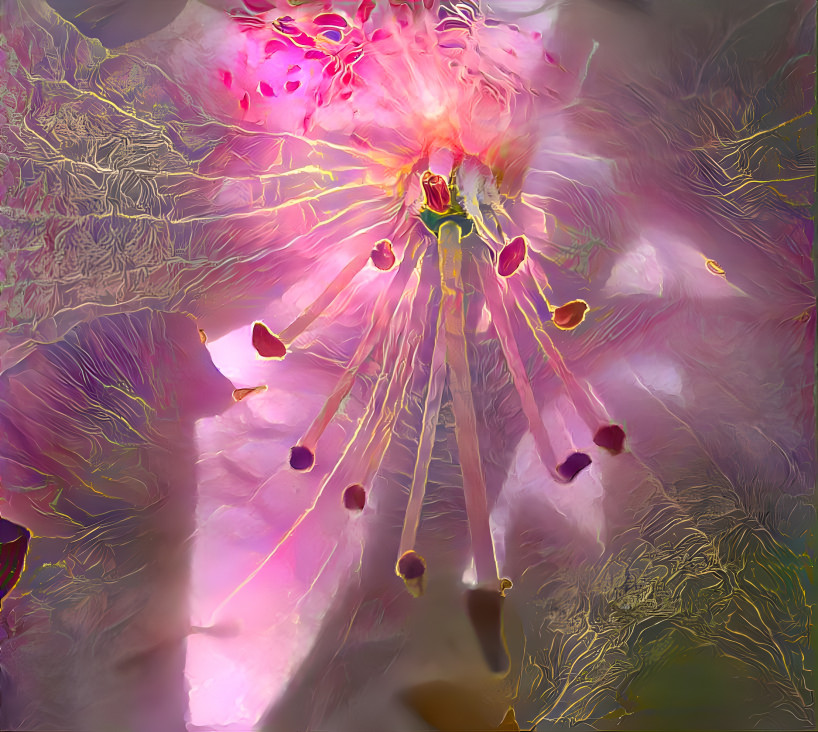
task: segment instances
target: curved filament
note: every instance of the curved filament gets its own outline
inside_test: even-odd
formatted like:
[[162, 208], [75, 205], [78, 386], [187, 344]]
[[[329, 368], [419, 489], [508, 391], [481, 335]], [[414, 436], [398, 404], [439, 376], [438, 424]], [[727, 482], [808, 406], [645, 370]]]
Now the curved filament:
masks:
[[503, 299], [501, 288], [493, 270], [484, 263], [479, 262], [479, 273], [483, 291], [495, 329], [499, 341], [514, 384], [520, 398], [523, 411], [527, 418], [540, 460], [556, 480], [563, 482], [564, 478], [556, 472], [557, 459], [539, 410], [524, 364], [519, 352]]

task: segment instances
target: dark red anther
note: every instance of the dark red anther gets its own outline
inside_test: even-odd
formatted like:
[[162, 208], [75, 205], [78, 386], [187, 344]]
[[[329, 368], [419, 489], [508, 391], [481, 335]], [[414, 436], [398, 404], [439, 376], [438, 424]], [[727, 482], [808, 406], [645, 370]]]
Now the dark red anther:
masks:
[[527, 248], [524, 237], [518, 236], [503, 248], [498, 257], [498, 274], [504, 277], [509, 277], [516, 271], [525, 259]]
[[308, 471], [313, 467], [315, 460], [314, 453], [307, 447], [298, 445], [291, 448], [291, 452], [289, 462], [291, 468], [298, 471]]
[[301, 83], [302, 82], [293, 80], [286, 82], [285, 87], [286, 91], [291, 93], [298, 89]]
[[344, 490], [343, 497], [343, 502], [346, 509], [352, 511], [361, 512], [365, 506], [366, 500], [366, 495], [364, 487], [359, 484], [354, 484], [349, 486]]
[[395, 264], [396, 258], [393, 252], [391, 242], [387, 239], [383, 239], [376, 244], [371, 253], [371, 261], [376, 268], [383, 271], [389, 271]]
[[338, 28], [345, 28], [348, 24], [345, 18], [339, 14], [331, 13], [325, 13], [317, 16], [313, 19], [316, 25], [333, 27]]
[[282, 359], [286, 354], [286, 347], [282, 341], [270, 331], [270, 330], [262, 321], [257, 321], [253, 323], [252, 339], [252, 343], [259, 355], [265, 358], [271, 358]]
[[31, 536], [31, 532], [27, 528], [0, 517], [0, 601], [15, 587], [24, 569], [25, 560]]
[[593, 440], [596, 445], [605, 449], [615, 455], [619, 454], [624, 450], [625, 433], [621, 426], [617, 425], [608, 425], [600, 428], [596, 433]]
[[447, 182], [442, 176], [431, 173], [431, 171], [427, 171], [422, 178], [422, 184], [428, 208], [437, 213], [444, 213], [449, 209], [451, 201], [450, 193]]
[[572, 481], [579, 473], [590, 465], [592, 461], [590, 457], [586, 454], [581, 452], [574, 452], [561, 464], [557, 468], [558, 474], [567, 482]]
[[259, 81], [259, 91], [263, 96], [267, 97], [271, 97], [275, 96], [273, 89], [270, 85], [263, 81]]
[[556, 326], [562, 329], [567, 330], [575, 328], [584, 320], [585, 314], [588, 309], [588, 304], [581, 300], [575, 300], [555, 309], [553, 313], [553, 321]]
[[246, 112], [249, 108], [249, 97], [248, 93], [245, 92], [241, 100], [240, 101], [240, 105], [242, 109]]

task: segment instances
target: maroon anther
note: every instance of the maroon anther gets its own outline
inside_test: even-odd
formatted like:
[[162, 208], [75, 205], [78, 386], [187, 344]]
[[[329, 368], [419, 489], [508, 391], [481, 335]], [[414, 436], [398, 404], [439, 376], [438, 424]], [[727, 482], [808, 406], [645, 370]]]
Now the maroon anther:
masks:
[[623, 429], [618, 425], [608, 425], [600, 428], [596, 433], [593, 440], [596, 445], [607, 450], [615, 455], [620, 454], [624, 448], [625, 434]]
[[422, 184], [428, 208], [437, 213], [444, 213], [449, 209], [451, 201], [450, 192], [446, 180], [441, 176], [427, 171], [422, 178]]
[[277, 336], [273, 334], [267, 326], [262, 321], [257, 321], [253, 323], [252, 336], [252, 344], [259, 355], [265, 358], [271, 358], [282, 359], [286, 354], [286, 346]]
[[365, 506], [366, 500], [366, 495], [364, 487], [359, 484], [354, 484], [349, 486], [344, 490], [343, 497], [343, 502], [346, 509], [350, 511], [354, 511], [358, 512], [362, 511]]

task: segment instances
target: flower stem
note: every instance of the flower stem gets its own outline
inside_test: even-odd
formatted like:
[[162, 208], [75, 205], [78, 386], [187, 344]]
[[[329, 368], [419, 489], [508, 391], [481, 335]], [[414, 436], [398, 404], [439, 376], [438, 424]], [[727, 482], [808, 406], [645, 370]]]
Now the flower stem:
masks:
[[480, 455], [465, 332], [464, 299], [461, 276], [462, 256], [460, 227], [454, 221], [446, 221], [440, 226], [438, 237], [443, 295], [441, 304], [446, 338], [446, 352], [455, 421], [455, 433], [459, 452], [474, 561], [478, 585], [499, 590], [500, 584], [490, 527], [485, 484]]

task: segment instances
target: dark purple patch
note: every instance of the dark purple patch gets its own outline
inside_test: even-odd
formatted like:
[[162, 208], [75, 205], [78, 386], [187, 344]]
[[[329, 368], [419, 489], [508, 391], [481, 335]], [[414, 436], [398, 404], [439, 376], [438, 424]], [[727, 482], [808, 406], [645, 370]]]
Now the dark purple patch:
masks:
[[425, 574], [426, 566], [424, 561], [415, 551], [411, 550], [404, 553], [400, 558], [398, 564], [398, 570], [401, 577], [405, 580], [417, 580]]
[[575, 452], [568, 457], [562, 464], [557, 467], [558, 474], [565, 480], [569, 482], [573, 480], [581, 471], [589, 466], [592, 462], [591, 458], [586, 454], [581, 452]]
[[291, 451], [289, 463], [291, 468], [298, 471], [307, 471], [313, 467], [315, 459], [314, 453], [308, 447], [302, 446], [293, 446]]

